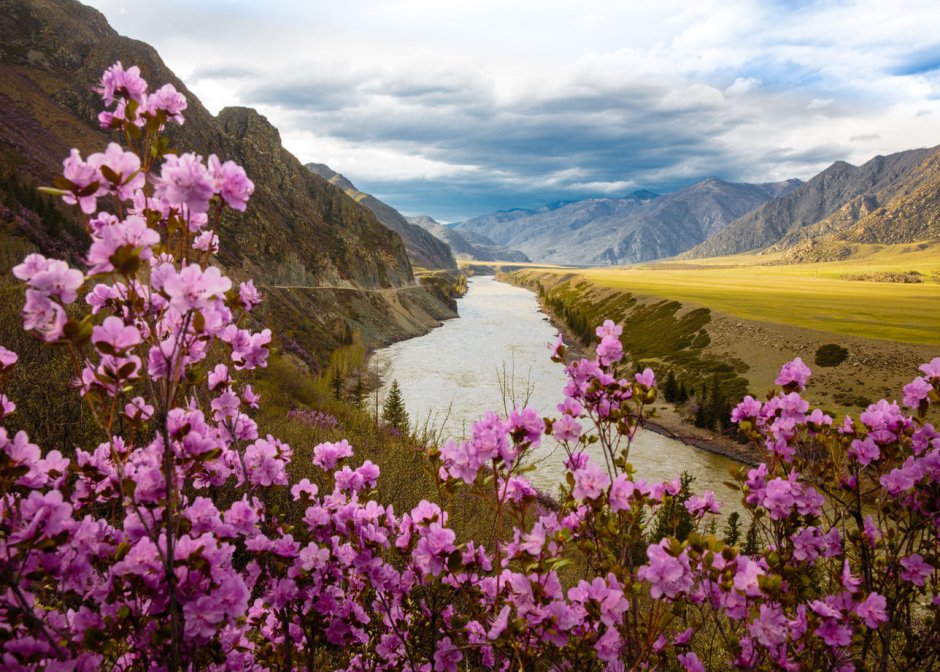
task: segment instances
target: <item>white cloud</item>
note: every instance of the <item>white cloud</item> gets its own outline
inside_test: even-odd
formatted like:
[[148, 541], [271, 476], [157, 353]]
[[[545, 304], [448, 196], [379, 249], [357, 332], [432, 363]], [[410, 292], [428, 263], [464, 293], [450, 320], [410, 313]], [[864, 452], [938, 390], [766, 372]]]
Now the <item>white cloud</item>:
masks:
[[940, 6], [937, 2], [860, 0], [815, 5], [752, 1], [732, 4], [717, 0], [626, 3], [620, 1], [476, 0], [468, 4], [435, 0], [361, 0], [351, 3], [273, 1], [93, 0], [120, 32], [151, 43], [212, 111], [234, 104], [257, 107], [279, 128], [286, 146], [303, 160], [326, 162], [365, 189], [370, 182], [400, 185], [397, 196], [417, 199], [430, 192], [484, 205], [487, 185], [500, 194], [543, 192], [549, 200], [588, 192], [613, 193], [630, 188], [668, 189], [710, 175], [753, 181], [807, 176], [838, 159], [861, 162], [875, 154], [940, 143], [940, 77], [917, 71], [916, 55], [937, 53]]

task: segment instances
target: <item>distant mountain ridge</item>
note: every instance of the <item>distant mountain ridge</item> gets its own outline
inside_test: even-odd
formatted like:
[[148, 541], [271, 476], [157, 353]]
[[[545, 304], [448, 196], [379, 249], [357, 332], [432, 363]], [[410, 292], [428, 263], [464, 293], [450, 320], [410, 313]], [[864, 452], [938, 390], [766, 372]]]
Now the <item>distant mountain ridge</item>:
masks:
[[713, 257], [757, 250], [788, 252], [791, 261], [815, 261], [837, 257], [845, 252], [847, 242], [892, 243], [911, 242], [940, 236], [940, 147], [930, 149], [915, 149], [884, 156], [877, 156], [858, 167], [839, 160], [799, 187], [742, 216], [705, 241], [680, 256], [687, 258]]
[[634, 263], [673, 256], [702, 242], [742, 215], [802, 184], [799, 180], [763, 184], [729, 183], [713, 177], [676, 192], [662, 195], [643, 190], [622, 198], [589, 199], [536, 210], [515, 210], [498, 212], [464, 221], [454, 227], [463, 234], [472, 233], [485, 235], [499, 244], [519, 249], [535, 261], [584, 265], [606, 265]]
[[453, 228], [445, 226], [432, 218], [425, 215], [406, 218], [411, 223], [421, 227], [449, 245], [456, 259], [471, 261], [496, 261], [529, 262], [529, 258], [520, 251], [507, 248], [496, 243], [483, 235], [467, 232], [462, 234]]
[[351, 198], [370, 210], [382, 224], [399, 234], [404, 242], [408, 256], [415, 265], [429, 269], [457, 269], [457, 264], [449, 245], [421, 227], [411, 223], [396, 209], [371, 195], [357, 189], [354, 184], [345, 177], [324, 164], [314, 162], [306, 164], [306, 168], [343, 190]]

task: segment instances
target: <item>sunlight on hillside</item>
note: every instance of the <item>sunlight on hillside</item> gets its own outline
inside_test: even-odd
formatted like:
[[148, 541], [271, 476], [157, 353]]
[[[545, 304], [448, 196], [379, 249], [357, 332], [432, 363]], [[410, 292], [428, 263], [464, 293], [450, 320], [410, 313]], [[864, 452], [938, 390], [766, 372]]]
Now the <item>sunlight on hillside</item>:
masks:
[[[641, 294], [657, 296], [698, 304], [738, 317], [864, 337], [924, 344], [940, 344], [940, 244], [915, 244], [894, 246], [860, 245], [854, 258], [846, 261], [796, 265], [767, 265], [774, 258], [767, 255], [743, 255], [691, 261], [665, 262], [641, 266], [616, 268], [559, 269], [546, 267], [547, 271], [576, 273], [599, 284]], [[907, 273], [918, 272], [922, 282], [910, 283], [849, 280], [846, 276], [868, 276], [891, 273]]]

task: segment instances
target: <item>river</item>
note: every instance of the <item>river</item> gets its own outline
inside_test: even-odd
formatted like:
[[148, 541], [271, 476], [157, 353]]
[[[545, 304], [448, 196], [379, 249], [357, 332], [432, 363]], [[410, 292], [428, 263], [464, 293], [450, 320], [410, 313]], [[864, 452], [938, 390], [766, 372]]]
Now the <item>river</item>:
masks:
[[[555, 406], [561, 401], [566, 380], [562, 366], [551, 362], [547, 345], [556, 339], [557, 331], [540, 310], [535, 294], [525, 289], [502, 283], [487, 275], [470, 278], [468, 293], [458, 301], [459, 317], [421, 337], [397, 343], [375, 353], [374, 360], [385, 383], [379, 393], [383, 399], [392, 381], [398, 380], [413, 426], [439, 428], [443, 437], [459, 438], [469, 435], [471, 424], [490, 409], [503, 415], [517, 402], [527, 401], [544, 416], [558, 416]], [[698, 449], [647, 430], [638, 432], [628, 458], [637, 470], [637, 477], [652, 481], [673, 479], [685, 470], [695, 475], [694, 491], [713, 490], [723, 503], [723, 513], [739, 509], [739, 494], [722, 484], [729, 479], [728, 468], [739, 464], [728, 458]], [[550, 438], [533, 454], [537, 468], [527, 476], [537, 487], [553, 493], [564, 477], [565, 451]], [[601, 454], [591, 456], [603, 465]]]

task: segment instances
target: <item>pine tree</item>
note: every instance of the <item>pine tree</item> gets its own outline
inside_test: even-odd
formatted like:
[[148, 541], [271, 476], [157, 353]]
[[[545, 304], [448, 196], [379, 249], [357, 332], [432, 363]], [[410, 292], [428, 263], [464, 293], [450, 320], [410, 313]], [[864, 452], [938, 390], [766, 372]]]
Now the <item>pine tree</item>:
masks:
[[674, 372], [670, 369], [664, 385], [664, 397], [667, 402], [676, 403], [678, 399], [678, 390], [676, 378]]
[[387, 396], [383, 404], [382, 415], [381, 417], [386, 424], [395, 428], [403, 434], [407, 434], [409, 430], [409, 420], [399, 385], [397, 380], [393, 380]]
[[735, 511], [729, 514], [727, 521], [723, 540], [726, 545], [731, 546], [735, 546], [740, 539], [740, 516], [739, 512]]
[[352, 392], [352, 403], [356, 408], [363, 409], [365, 398], [365, 387], [361, 375], [357, 376], [356, 384]]
[[681, 404], [685, 403], [689, 399], [689, 395], [688, 391], [683, 382], [680, 382], [678, 388], [676, 400], [676, 403]]
[[332, 386], [335, 400], [341, 400], [342, 396], [342, 387], [343, 381], [339, 366], [334, 366], [332, 372], [331, 384]]
[[760, 547], [759, 531], [756, 518], [753, 518], [747, 531], [743, 552], [748, 555], [753, 556], [757, 554]]

